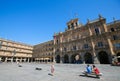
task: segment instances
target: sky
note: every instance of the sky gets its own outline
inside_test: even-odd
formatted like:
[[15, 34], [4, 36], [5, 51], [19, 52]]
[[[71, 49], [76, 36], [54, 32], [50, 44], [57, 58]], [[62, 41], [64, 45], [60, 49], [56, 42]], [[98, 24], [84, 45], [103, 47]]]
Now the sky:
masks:
[[107, 23], [111, 22], [113, 21], [113, 17], [117, 20], [119, 20], [120, 18], [120, 0], [0, 0], [0, 38], [2, 38], [19, 42], [27, 44], [34, 45], [46, 42], [54, 39], [53, 38], [54, 33], [63, 32], [64, 32], [66, 27], [67, 27], [66, 23], [75, 18], [79, 18], [79, 22], [85, 24], [86, 24], [87, 20], [87, 19], [92, 20], [97, 19], [99, 14], [100, 14], [105, 18], [106, 18]]

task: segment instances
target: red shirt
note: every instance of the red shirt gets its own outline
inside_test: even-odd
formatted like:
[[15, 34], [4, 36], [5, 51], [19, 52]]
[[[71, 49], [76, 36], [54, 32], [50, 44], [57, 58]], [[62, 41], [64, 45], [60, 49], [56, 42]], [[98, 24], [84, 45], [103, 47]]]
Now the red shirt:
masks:
[[100, 73], [98, 69], [99, 68], [94, 68], [94, 70], [95, 74], [99, 74]]

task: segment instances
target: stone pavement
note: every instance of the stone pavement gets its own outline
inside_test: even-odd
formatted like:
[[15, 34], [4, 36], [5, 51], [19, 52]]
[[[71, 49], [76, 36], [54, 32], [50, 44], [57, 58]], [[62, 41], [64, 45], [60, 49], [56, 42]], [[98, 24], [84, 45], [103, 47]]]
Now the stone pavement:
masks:
[[[117, 66], [103, 65], [98, 64], [96, 65], [100, 70], [103, 74], [100, 79], [98, 79], [93, 77], [89, 77], [81, 76], [84, 74], [80, 73], [84, 70], [85, 70], [86, 65], [84, 64], [55, 64], [55, 74], [54, 76], [48, 75], [50, 72], [50, 65], [52, 64], [48, 64], [32, 63], [24, 63], [20, 64], [24, 67], [17, 67], [19, 66], [15, 63], [0, 63], [0, 81], [120, 81], [120, 67]], [[35, 70], [36, 67], [42, 68], [42, 70]]]

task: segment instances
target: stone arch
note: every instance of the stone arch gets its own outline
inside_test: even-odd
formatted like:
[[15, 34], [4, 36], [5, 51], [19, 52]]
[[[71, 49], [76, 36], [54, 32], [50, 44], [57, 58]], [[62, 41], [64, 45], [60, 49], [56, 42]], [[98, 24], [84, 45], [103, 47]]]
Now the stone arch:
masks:
[[56, 58], [56, 63], [60, 63], [60, 55], [57, 55]]
[[74, 54], [72, 55], [71, 56], [71, 63], [75, 63], [75, 54]]
[[6, 57], [2, 57], [1, 60], [3, 62], [5, 62]]
[[75, 63], [79, 64], [82, 63], [81, 56], [78, 54], [73, 54], [71, 57], [71, 63]]
[[92, 54], [88, 52], [86, 54], [85, 52], [84, 59], [86, 64], [93, 64], [93, 61]]
[[32, 62], [32, 58], [31, 59], [30, 57], [29, 62]]
[[119, 63], [120, 61], [120, 53], [117, 53], [117, 59]]
[[98, 53], [98, 58], [100, 62], [100, 64], [109, 64], [110, 63], [109, 60], [108, 54], [104, 51], [102, 51]]
[[28, 62], [28, 58], [26, 58], [26, 62]]
[[69, 63], [69, 57], [66, 53], [64, 56], [64, 63]]

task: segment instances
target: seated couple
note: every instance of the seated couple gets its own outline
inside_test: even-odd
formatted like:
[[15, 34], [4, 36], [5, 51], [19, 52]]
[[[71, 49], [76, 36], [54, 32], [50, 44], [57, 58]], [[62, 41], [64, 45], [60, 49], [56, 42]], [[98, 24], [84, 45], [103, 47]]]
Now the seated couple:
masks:
[[100, 73], [99, 69], [94, 65], [93, 64], [93, 69], [91, 66], [87, 65], [85, 73], [91, 74], [92, 73], [96, 73], [94, 74], [99, 75]]

